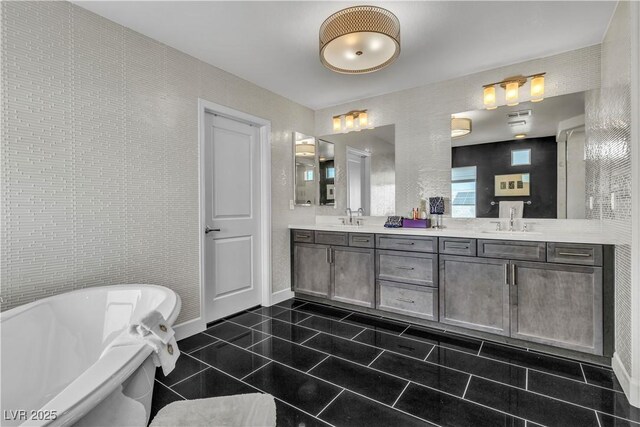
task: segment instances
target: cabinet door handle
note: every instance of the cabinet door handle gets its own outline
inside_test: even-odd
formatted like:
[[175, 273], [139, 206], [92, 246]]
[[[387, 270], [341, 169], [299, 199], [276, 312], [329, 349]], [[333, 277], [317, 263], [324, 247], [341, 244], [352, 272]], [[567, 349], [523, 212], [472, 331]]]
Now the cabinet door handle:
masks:
[[580, 253], [576, 253], [562, 252], [558, 252], [558, 255], [565, 256], [585, 257], [590, 257], [591, 255], [592, 254]]
[[413, 300], [402, 298], [396, 298], [396, 300], [403, 302], [412, 303], [412, 304], [416, 302]]
[[515, 264], [511, 264], [511, 277], [512, 283], [515, 287], [517, 284], [516, 277], [516, 266]]
[[504, 264], [504, 274], [505, 284], [508, 285], [509, 285], [509, 279], [508, 268], [508, 264]]
[[330, 262], [332, 265], [335, 261], [335, 251], [334, 249], [330, 249]]
[[414, 268], [412, 267], [408, 267], [398, 266], [395, 268], [405, 270], [414, 270]]
[[330, 248], [326, 248], [326, 259], [327, 263], [331, 264], [331, 257], [330, 250], [331, 252]]

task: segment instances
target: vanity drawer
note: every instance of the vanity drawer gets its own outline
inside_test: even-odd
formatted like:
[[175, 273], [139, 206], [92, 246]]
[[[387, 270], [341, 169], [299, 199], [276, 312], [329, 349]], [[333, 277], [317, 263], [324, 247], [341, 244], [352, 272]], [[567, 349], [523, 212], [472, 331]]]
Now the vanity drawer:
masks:
[[294, 242], [307, 243], [314, 243], [314, 231], [310, 230], [294, 230], [292, 231], [293, 235], [293, 238]]
[[425, 319], [437, 321], [438, 317], [438, 289], [413, 285], [381, 281], [377, 282], [377, 295], [376, 308], [382, 310]]
[[430, 252], [437, 252], [437, 237], [420, 237], [377, 234], [376, 237], [376, 248], [407, 251]]
[[439, 253], [444, 254], [476, 256], [476, 239], [455, 238], [445, 237], [439, 237]]
[[477, 242], [477, 255], [481, 257], [536, 261], [544, 262], [546, 259], [546, 244], [542, 242], [516, 241], [480, 239]]
[[566, 243], [547, 243], [547, 261], [551, 263], [572, 264], [595, 266], [602, 266], [602, 261], [603, 257], [602, 252], [603, 250], [601, 245], [578, 244]]
[[373, 234], [361, 233], [349, 233], [349, 246], [355, 247], [372, 248], [374, 247], [375, 239]]
[[348, 246], [348, 234], [341, 232], [337, 232], [315, 231], [315, 243], [318, 244], [336, 245], [343, 246]]
[[376, 250], [376, 270], [378, 279], [412, 284], [416, 285], [438, 287], [438, 270], [437, 255], [435, 254], [404, 252], [383, 250]]

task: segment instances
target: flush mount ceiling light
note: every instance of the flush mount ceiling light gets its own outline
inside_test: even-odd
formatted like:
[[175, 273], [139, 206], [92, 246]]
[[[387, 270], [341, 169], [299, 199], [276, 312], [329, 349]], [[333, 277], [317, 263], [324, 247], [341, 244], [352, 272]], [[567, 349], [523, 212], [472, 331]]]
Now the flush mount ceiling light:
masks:
[[527, 76], [515, 76], [507, 78], [502, 81], [489, 84], [483, 86], [483, 103], [485, 108], [489, 110], [497, 108], [496, 86], [498, 85], [505, 90], [505, 101], [508, 106], [515, 106], [519, 104], [520, 100], [520, 96], [519, 89], [531, 79], [530, 98], [531, 102], [538, 102], [544, 100], [544, 75], [547, 73], [538, 73]]
[[400, 26], [398, 18], [388, 10], [373, 6], [355, 6], [338, 11], [325, 20], [320, 28], [319, 35], [320, 59], [323, 65], [333, 71], [348, 74], [360, 74], [373, 72], [381, 69], [392, 63], [400, 55]]
[[454, 138], [461, 137], [471, 133], [472, 129], [472, 120], [468, 118], [458, 118], [452, 117], [451, 122], [451, 137]]
[[298, 157], [308, 157], [315, 156], [315, 146], [312, 142], [307, 144], [306, 140], [302, 140], [306, 142], [298, 143], [296, 143], [295, 148], [295, 156]]

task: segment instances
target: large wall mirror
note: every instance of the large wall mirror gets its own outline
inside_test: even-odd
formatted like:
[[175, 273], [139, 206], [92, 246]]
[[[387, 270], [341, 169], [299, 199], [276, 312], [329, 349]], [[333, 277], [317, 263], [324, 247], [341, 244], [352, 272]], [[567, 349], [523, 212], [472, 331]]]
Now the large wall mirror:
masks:
[[348, 207], [355, 213], [359, 211], [365, 216], [381, 216], [394, 215], [395, 209], [395, 124], [365, 130], [322, 136], [318, 138], [319, 154], [320, 205], [333, 205], [341, 216]]
[[453, 114], [451, 118], [452, 135], [451, 164], [451, 217], [477, 218], [498, 217], [502, 208], [512, 206], [522, 207], [522, 217], [527, 218], [585, 218], [588, 203], [586, 199], [585, 150], [585, 98], [589, 93], [582, 92], [544, 99], [540, 102], [527, 102], [514, 106], [504, 106], [491, 110], [475, 110]]
[[298, 206], [311, 206], [317, 202], [317, 182], [316, 178], [317, 170], [317, 151], [316, 140], [314, 137], [302, 134], [303, 133], [293, 132], [294, 170], [294, 203]]

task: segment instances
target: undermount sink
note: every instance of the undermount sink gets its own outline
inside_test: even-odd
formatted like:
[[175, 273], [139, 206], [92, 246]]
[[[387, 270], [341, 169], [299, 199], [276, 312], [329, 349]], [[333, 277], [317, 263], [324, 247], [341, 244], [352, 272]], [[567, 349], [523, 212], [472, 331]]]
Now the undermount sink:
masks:
[[538, 235], [542, 234], [541, 232], [531, 231], [519, 231], [499, 230], [482, 230], [481, 233], [490, 234], [494, 234], [515, 235]]

